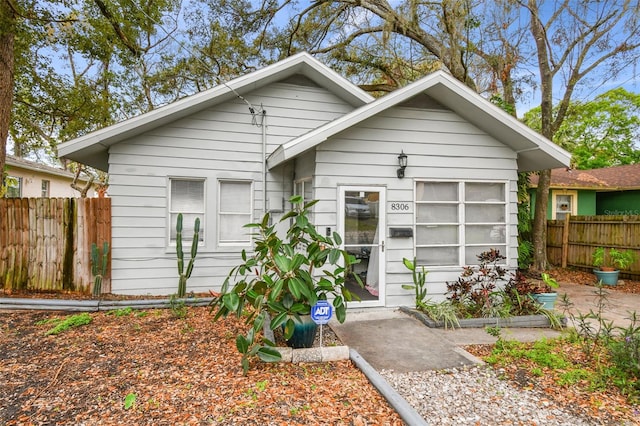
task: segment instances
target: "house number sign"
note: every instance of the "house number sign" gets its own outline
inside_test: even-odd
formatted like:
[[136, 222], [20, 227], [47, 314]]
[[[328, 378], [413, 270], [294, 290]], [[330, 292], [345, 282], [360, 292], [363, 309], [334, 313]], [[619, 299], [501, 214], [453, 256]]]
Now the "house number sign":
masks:
[[392, 202], [390, 205], [390, 210], [393, 212], [409, 212], [411, 209], [410, 203], [404, 202]]

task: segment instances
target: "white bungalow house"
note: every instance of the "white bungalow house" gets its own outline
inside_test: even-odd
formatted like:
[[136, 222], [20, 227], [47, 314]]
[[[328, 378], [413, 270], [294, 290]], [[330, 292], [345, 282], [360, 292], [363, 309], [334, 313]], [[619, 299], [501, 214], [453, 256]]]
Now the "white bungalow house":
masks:
[[60, 145], [59, 155], [109, 172], [112, 205], [112, 292], [124, 294], [174, 294], [178, 283], [175, 255], [175, 219], [178, 212], [185, 213], [185, 225], [200, 217], [203, 225], [198, 256], [187, 290], [197, 292], [218, 289], [232, 266], [239, 264], [241, 249], [251, 249], [251, 238], [243, 224], [260, 219], [265, 211], [276, 217], [288, 208], [288, 198], [295, 193], [319, 201], [314, 208], [313, 221], [322, 233], [337, 231], [344, 237], [345, 248], [362, 259], [356, 271], [369, 286], [359, 306], [396, 306], [413, 303], [413, 294], [400, 286], [412, 280], [401, 259], [416, 257], [428, 270], [429, 291], [436, 299], [444, 294], [447, 281], [458, 279], [462, 266], [476, 263], [476, 254], [495, 247], [507, 256], [508, 267], [517, 267], [516, 214], [517, 172], [569, 166], [570, 155], [445, 73], [437, 72], [377, 100], [304, 52], [260, 70], [169, 105]]

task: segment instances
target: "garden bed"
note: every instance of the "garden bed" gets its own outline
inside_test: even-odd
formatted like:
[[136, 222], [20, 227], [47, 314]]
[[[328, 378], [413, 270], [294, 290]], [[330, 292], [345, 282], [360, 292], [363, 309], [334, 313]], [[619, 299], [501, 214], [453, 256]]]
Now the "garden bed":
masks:
[[[508, 328], [550, 328], [552, 326], [548, 317], [544, 315], [528, 315], [524, 316], [520, 316], [504, 318], [478, 318], [458, 319], [459, 324], [455, 327], [464, 328], [505, 327]], [[441, 321], [435, 321], [425, 314], [415, 309], [404, 307], [400, 307], [401, 311], [416, 318], [430, 328], [444, 328], [445, 324]]]
[[31, 424], [240, 424], [244, 425], [285, 424], [315, 424], [320, 419], [327, 424], [377, 424], [400, 425], [402, 421], [396, 412], [369, 382], [363, 373], [350, 361], [293, 364], [252, 362], [252, 369], [244, 377], [234, 338], [242, 327], [242, 319], [228, 318], [213, 323], [208, 308], [191, 307], [183, 318], [176, 318], [172, 310], [130, 310], [90, 313], [92, 323], [65, 331], [55, 336], [45, 334], [53, 325], [44, 321], [54, 317], [66, 318], [70, 315], [50, 312], [8, 312], [0, 316], [0, 425]]

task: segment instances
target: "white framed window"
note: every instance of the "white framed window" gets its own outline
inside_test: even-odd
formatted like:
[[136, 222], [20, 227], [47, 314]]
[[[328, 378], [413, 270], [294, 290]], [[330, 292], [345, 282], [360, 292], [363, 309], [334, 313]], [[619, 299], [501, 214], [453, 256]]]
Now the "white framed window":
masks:
[[201, 178], [187, 178], [177, 177], [169, 179], [170, 187], [169, 214], [170, 224], [170, 243], [175, 244], [176, 238], [176, 226], [178, 213], [182, 213], [183, 217], [183, 223], [182, 236], [183, 242], [191, 241], [194, 234], [195, 218], [200, 218], [199, 242], [204, 242], [204, 238], [206, 226], [205, 217], [205, 179]]
[[565, 220], [566, 217], [570, 215], [577, 215], [577, 191], [567, 190], [560, 191], [552, 191], [552, 219], [559, 220]]
[[249, 245], [251, 242], [251, 231], [243, 226], [252, 222], [253, 200], [253, 185], [251, 181], [231, 180], [219, 180], [218, 185], [218, 245], [232, 245], [236, 246]]
[[50, 182], [49, 180], [45, 180], [43, 179], [41, 183], [41, 197], [46, 198], [48, 198], [50, 194]]
[[303, 201], [304, 203], [308, 202], [312, 200], [312, 178], [308, 177], [294, 181], [294, 195], [299, 195], [303, 197]]
[[18, 198], [22, 197], [22, 193], [23, 179], [22, 177], [18, 177], [8, 176], [5, 181], [6, 185], [6, 192], [5, 197], [10, 198]]
[[477, 264], [477, 255], [492, 248], [499, 249], [500, 253], [506, 256], [507, 243], [506, 238], [507, 221], [506, 182], [417, 181], [415, 189], [415, 247], [418, 264], [426, 266], [460, 266]]
[[[298, 195], [302, 196], [303, 200], [303, 205], [308, 202], [312, 201], [313, 197], [312, 177], [305, 178], [294, 181], [294, 195]], [[313, 210], [313, 206], [308, 215], [309, 222], [314, 222]], [[301, 208], [302, 206], [301, 204], [296, 208]]]

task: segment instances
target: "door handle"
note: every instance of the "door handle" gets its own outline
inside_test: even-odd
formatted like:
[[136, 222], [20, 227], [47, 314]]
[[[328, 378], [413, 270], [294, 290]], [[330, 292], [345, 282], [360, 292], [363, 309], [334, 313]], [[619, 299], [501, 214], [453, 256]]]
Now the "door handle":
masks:
[[381, 240], [381, 249], [382, 253], [384, 253], [385, 245], [384, 239], [382, 242]]

